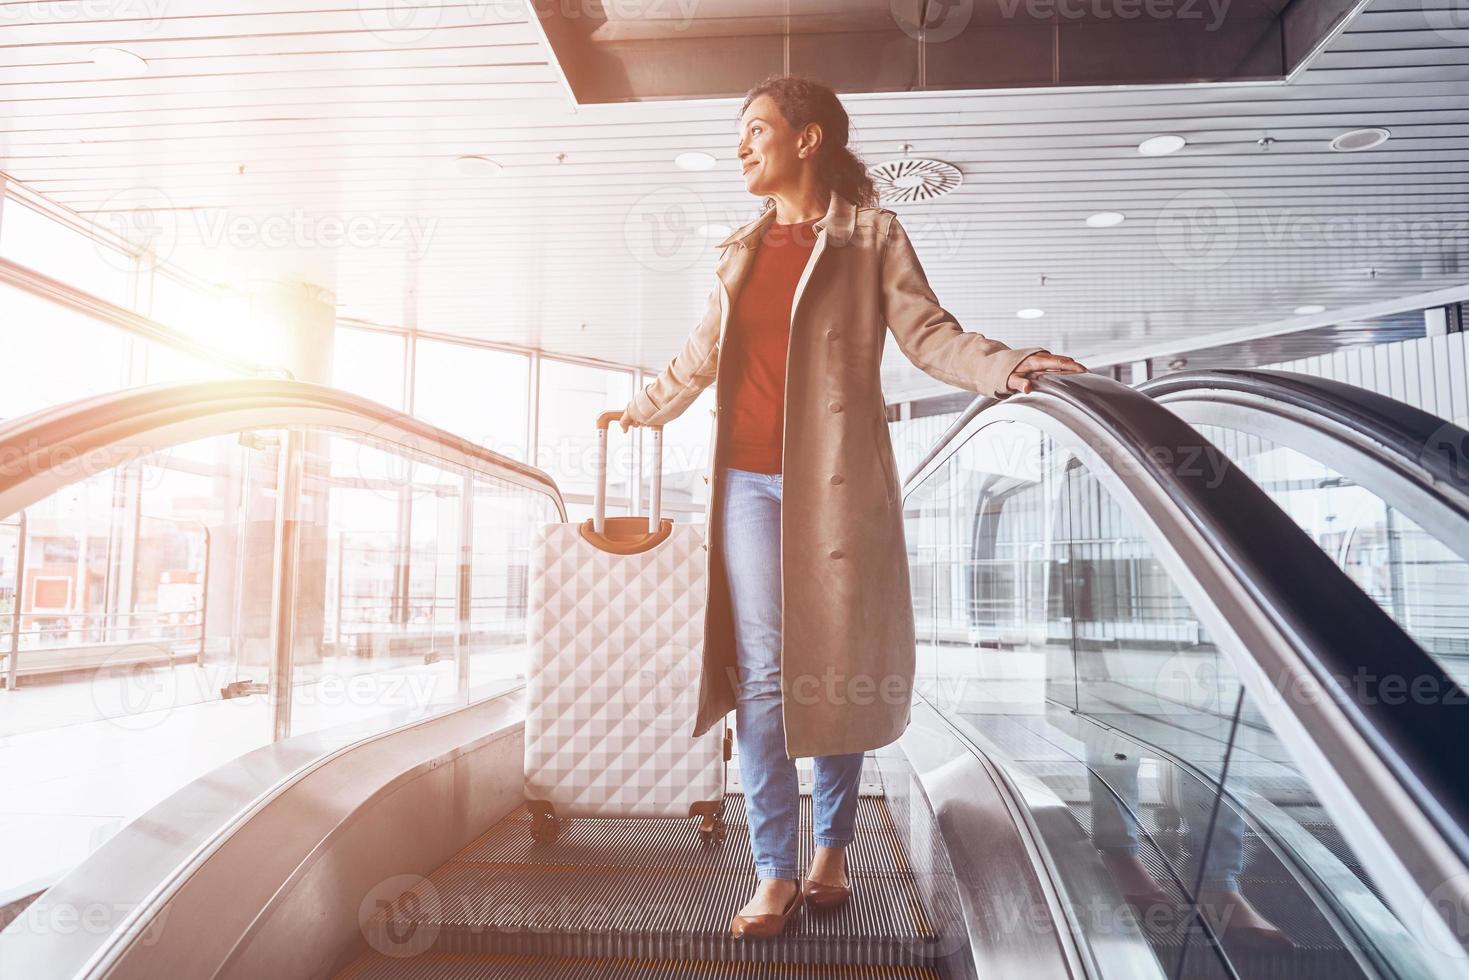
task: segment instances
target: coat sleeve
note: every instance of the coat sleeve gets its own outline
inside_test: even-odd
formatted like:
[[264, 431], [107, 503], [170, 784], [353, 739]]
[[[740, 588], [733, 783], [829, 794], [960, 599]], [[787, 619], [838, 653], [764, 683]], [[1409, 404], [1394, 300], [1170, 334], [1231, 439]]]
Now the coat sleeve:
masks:
[[628, 413], [639, 425], [662, 424], [677, 418], [696, 400], [699, 394], [715, 380], [719, 354], [718, 336], [720, 323], [720, 287], [717, 281], [710, 293], [702, 320], [686, 339], [681, 349], [667, 366], [650, 382], [634, 395], [627, 408]]
[[939, 380], [962, 389], [1002, 397], [1012, 393], [1006, 384], [1015, 367], [1033, 353], [1049, 351], [1040, 347], [1011, 348], [1001, 342], [962, 328], [953, 316], [938, 304], [911, 242], [896, 215], [890, 218], [882, 247], [881, 292], [882, 315], [903, 353], [920, 369]]

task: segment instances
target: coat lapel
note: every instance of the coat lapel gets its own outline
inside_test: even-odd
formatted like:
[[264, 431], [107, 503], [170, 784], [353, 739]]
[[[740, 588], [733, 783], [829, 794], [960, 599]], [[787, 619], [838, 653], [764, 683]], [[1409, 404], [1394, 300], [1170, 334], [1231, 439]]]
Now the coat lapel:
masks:
[[[766, 228], [774, 219], [776, 209], [772, 206], [755, 219], [734, 232], [716, 247], [724, 248], [733, 245], [737, 246], [715, 272], [722, 286], [721, 294], [722, 304], [719, 338], [723, 342], [733, 306], [748, 276], [754, 256]], [[832, 190], [827, 212], [814, 227], [818, 234], [816, 243], [799, 280], [792, 302], [792, 325], [806, 286], [828, 244], [840, 246], [850, 241], [855, 225], [855, 205]]]

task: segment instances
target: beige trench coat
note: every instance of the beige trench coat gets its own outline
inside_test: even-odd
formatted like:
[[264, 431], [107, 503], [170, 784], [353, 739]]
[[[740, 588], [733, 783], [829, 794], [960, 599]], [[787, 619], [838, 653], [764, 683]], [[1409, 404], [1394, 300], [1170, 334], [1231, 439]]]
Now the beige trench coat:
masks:
[[[781, 533], [783, 717], [789, 758], [870, 750], [894, 741], [908, 724], [915, 659], [915, 631], [898, 479], [880, 383], [880, 362], [888, 329], [908, 358], [929, 375], [962, 389], [1005, 397], [1007, 379], [1020, 362], [1043, 347], [1014, 348], [964, 329], [939, 305], [904, 229], [892, 210], [858, 207], [834, 192], [793, 299], [785, 388]], [[718, 382], [726, 328], [765, 226], [776, 214], [772, 207], [725, 240], [704, 317], [663, 372], [634, 396], [626, 411], [639, 424], [665, 423], [681, 415], [707, 385]], [[734, 636], [719, 533], [723, 492], [717, 423], [710, 459], [707, 540], [707, 598], [702, 671], [694, 735], [702, 735], [734, 708], [737, 680]], [[726, 404], [717, 396], [716, 421], [723, 421]]]

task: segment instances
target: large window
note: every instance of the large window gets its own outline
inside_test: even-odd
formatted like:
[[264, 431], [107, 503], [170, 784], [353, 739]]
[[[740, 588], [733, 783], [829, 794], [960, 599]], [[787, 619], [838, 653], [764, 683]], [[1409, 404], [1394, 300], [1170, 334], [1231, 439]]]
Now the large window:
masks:
[[338, 326], [335, 332], [333, 356], [333, 385], [401, 411], [404, 403], [404, 368], [406, 356], [406, 339], [404, 335]]
[[415, 363], [414, 414], [439, 427], [515, 459], [526, 460], [527, 409], [530, 359], [522, 355], [474, 346], [420, 339], [416, 345]]
[[133, 258], [45, 215], [14, 199], [5, 201], [0, 228], [0, 255], [118, 305], [131, 306], [135, 296], [134, 287], [135, 263]]
[[62, 402], [119, 388], [126, 383], [129, 342], [125, 332], [10, 286], [0, 284], [0, 387], [0, 418], [16, 417]]
[[[568, 499], [578, 495], [590, 500], [595, 491], [597, 450], [596, 419], [604, 412], [623, 409], [632, 395], [632, 372], [609, 370], [542, 357], [540, 368], [537, 442], [535, 464], [552, 475]], [[633, 460], [629, 449], [634, 443], [617, 428], [609, 441], [608, 480], [609, 512], [627, 513], [625, 504], [617, 503], [628, 498]]]

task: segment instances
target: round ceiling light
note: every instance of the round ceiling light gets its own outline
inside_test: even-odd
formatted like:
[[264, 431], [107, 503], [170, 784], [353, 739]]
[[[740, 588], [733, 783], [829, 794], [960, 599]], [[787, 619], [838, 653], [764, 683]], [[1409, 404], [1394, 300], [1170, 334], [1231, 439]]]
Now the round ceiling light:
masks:
[[1183, 148], [1187, 142], [1183, 137], [1172, 134], [1165, 134], [1151, 137], [1142, 141], [1138, 146], [1139, 153], [1146, 156], [1159, 156], [1173, 153]]
[[1044, 311], [1037, 308], [1026, 308], [1017, 311], [1016, 316], [1021, 319], [1037, 319], [1044, 316]]
[[904, 157], [871, 166], [867, 169], [882, 201], [900, 203], [928, 201], [950, 193], [962, 184], [963, 174], [958, 168], [944, 161], [922, 158]]
[[707, 171], [713, 169], [718, 162], [715, 156], [706, 152], [698, 151], [686, 151], [678, 154], [674, 159], [675, 166], [687, 171]]
[[1296, 307], [1293, 312], [1297, 315], [1311, 315], [1325, 312], [1326, 307], [1322, 305], [1304, 305]]
[[102, 74], [111, 77], [130, 77], [146, 74], [149, 67], [147, 61], [138, 55], [121, 48], [111, 47], [97, 47], [90, 50], [90, 57]]
[[1126, 220], [1125, 215], [1119, 212], [1103, 211], [1089, 216], [1085, 221], [1088, 226], [1094, 228], [1105, 228], [1117, 226]]
[[455, 159], [455, 168], [461, 175], [470, 176], [484, 176], [498, 174], [502, 169], [502, 165], [486, 157], [475, 155], [463, 155]]
[[1374, 127], [1354, 130], [1342, 133], [1333, 139], [1330, 144], [1330, 150], [1338, 152], [1357, 152], [1374, 148], [1383, 144], [1390, 138], [1390, 131], [1383, 128]]

